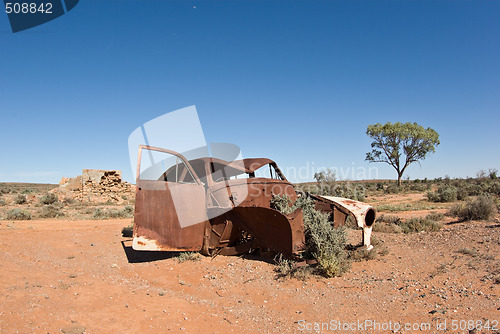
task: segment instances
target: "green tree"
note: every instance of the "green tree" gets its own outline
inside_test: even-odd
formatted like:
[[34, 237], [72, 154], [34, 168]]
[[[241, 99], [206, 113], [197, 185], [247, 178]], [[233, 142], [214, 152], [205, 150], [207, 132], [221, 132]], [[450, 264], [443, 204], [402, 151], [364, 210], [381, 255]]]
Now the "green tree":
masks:
[[366, 132], [368, 136], [374, 140], [371, 145], [373, 151], [366, 153], [366, 160], [370, 162], [381, 162], [389, 164], [397, 171], [398, 177], [398, 186], [401, 186], [401, 179], [406, 168], [412, 163], [424, 159], [428, 152], [435, 152], [435, 147], [440, 144], [439, 139], [439, 134], [434, 130], [430, 128], [426, 129], [416, 123], [393, 123], [389, 122], [383, 125], [379, 123], [375, 124], [369, 125]]

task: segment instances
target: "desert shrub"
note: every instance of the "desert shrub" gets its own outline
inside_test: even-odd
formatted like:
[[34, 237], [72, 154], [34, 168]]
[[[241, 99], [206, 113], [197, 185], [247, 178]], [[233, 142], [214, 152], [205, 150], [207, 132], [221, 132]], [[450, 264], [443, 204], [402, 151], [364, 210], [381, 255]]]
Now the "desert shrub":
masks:
[[64, 199], [63, 197], [62, 203], [66, 205], [70, 205], [75, 203], [76, 202], [73, 198], [69, 197], [65, 197]]
[[401, 223], [401, 218], [397, 216], [391, 215], [383, 215], [385, 214], [381, 215], [377, 218], [376, 222], [379, 223], [395, 224], [397, 225]]
[[438, 231], [442, 228], [442, 224], [438, 221], [433, 220], [429, 216], [423, 217], [418, 217], [412, 218], [408, 220], [402, 221], [399, 225], [404, 233], [413, 233], [425, 231], [426, 232]]
[[281, 277], [290, 276], [294, 269], [294, 261], [289, 259], [284, 258], [280, 253], [279, 258], [275, 258], [276, 267], [275, 270], [279, 275]]
[[496, 206], [494, 200], [488, 194], [483, 194], [472, 200], [466, 203], [460, 203], [455, 205], [450, 208], [449, 215], [457, 217], [462, 221], [475, 220], [486, 220], [491, 218], [496, 212]]
[[496, 179], [494, 180], [496, 181], [490, 183], [485, 191], [491, 194], [498, 195], [500, 196], [500, 181]]
[[457, 196], [458, 200], [463, 200], [470, 196], [478, 196], [484, 193], [487, 193], [495, 195], [500, 195], [500, 180], [496, 179], [482, 178], [480, 179], [467, 179], [465, 180], [461, 179], [457, 179], [453, 180], [452, 185], [457, 188]]
[[452, 202], [457, 200], [457, 190], [455, 187], [451, 186], [444, 186], [439, 188], [438, 187], [439, 201], [440, 202]]
[[0, 206], [5, 206], [6, 204], [5, 200], [0, 198]]
[[282, 195], [273, 196], [271, 200], [271, 207], [277, 210], [286, 215], [290, 214], [291, 213], [295, 210], [296, 210], [297, 206], [293, 205], [292, 206], [292, 202], [291, 198], [285, 195], [281, 196]]
[[440, 213], [432, 212], [427, 215], [426, 214], [426, 218], [434, 221], [441, 221], [445, 218], [444, 215], [445, 214]]
[[15, 197], [14, 202], [16, 204], [23, 204], [27, 202], [27, 199], [25, 195], [20, 194]]
[[384, 184], [380, 182], [377, 182], [376, 186], [376, 190], [384, 190]]
[[375, 259], [377, 256], [377, 252], [370, 250], [370, 251], [363, 247], [360, 247], [349, 253], [349, 259], [355, 262], [359, 262], [362, 261]]
[[40, 218], [54, 218], [62, 216], [64, 216], [64, 214], [61, 210], [60, 207], [54, 204], [48, 204], [50, 205], [45, 205], [43, 206], [39, 215]]
[[94, 211], [93, 218], [96, 219], [104, 219], [109, 218], [109, 212], [107, 211], [105, 211], [101, 208], [96, 208]]
[[305, 185], [301, 185], [297, 186], [297, 191], [299, 191], [312, 194], [318, 194], [320, 193], [320, 189], [317, 185], [313, 184], [303, 184]]
[[469, 193], [467, 189], [465, 188], [457, 188], [457, 200], [461, 201], [467, 199], [469, 197]]
[[452, 202], [457, 200], [457, 187], [453, 186], [446, 184], [447, 185], [440, 186], [436, 192], [428, 192], [426, 197], [430, 200], [428, 201], [437, 202]]
[[374, 225], [373, 226], [373, 231], [375, 232], [390, 233], [401, 233], [402, 229], [399, 225], [401, 222], [401, 218], [398, 217], [393, 215], [382, 215], [377, 218], [377, 219]]
[[396, 194], [401, 192], [401, 187], [396, 186], [398, 185], [390, 184], [385, 188], [384, 193], [389, 194]]
[[280, 278], [287, 277], [296, 278], [296, 279], [304, 281], [308, 279], [310, 275], [314, 272], [313, 268], [309, 266], [302, 266], [296, 267], [294, 261], [289, 259], [284, 258], [281, 254], [276, 258], [274, 259], [276, 266], [274, 270]]
[[126, 207], [120, 210], [116, 209], [110, 209], [104, 210], [101, 208], [96, 208], [94, 211], [93, 218], [96, 219], [122, 218], [132, 218], [133, 216], [134, 211], [133, 207], [129, 206], [126, 206]]
[[53, 193], [46, 193], [46, 194], [42, 196], [39, 200], [40, 203], [44, 205], [49, 205], [58, 202], [58, 196]]
[[126, 206], [122, 209], [122, 214], [126, 217], [133, 217], [134, 211], [134, 207], [128, 205]]
[[405, 187], [407, 190], [421, 192], [427, 190], [429, 190], [431, 186], [430, 184], [422, 183], [412, 183], [405, 185]]
[[359, 227], [354, 218], [350, 215], [348, 215], [346, 219], [345, 224], [344, 226], [349, 229], [358, 229]]
[[302, 196], [296, 201], [295, 206], [303, 208], [304, 222], [306, 245], [306, 256], [317, 258], [321, 273], [328, 277], [339, 276], [349, 269], [349, 264], [346, 254], [345, 249], [347, 241], [347, 235], [344, 228], [333, 228], [332, 223], [328, 220], [329, 214], [318, 211], [314, 209], [314, 202], [309, 198]]
[[28, 210], [16, 208], [15, 209], [9, 210], [7, 213], [7, 219], [10, 220], [30, 220], [32, 219], [32, 215], [30, 211]]
[[377, 184], [372, 182], [362, 183], [356, 182], [356, 185], [364, 188], [366, 193], [369, 189], [369, 191], [375, 191], [380, 189], [377, 189]]
[[426, 196], [429, 201], [434, 202], [439, 202], [439, 196], [437, 192], [434, 192], [430, 191], [426, 193]]
[[181, 252], [177, 257], [177, 261], [180, 263], [188, 261], [198, 261], [201, 259], [201, 255], [199, 253], [195, 252]]
[[411, 233], [425, 231], [427, 232], [436, 231], [442, 228], [440, 221], [444, 219], [444, 215], [436, 213], [431, 213], [424, 217], [412, 218], [408, 220], [403, 220], [399, 217], [391, 215], [382, 215], [378, 217], [376, 222], [373, 226], [373, 231], [377, 232], [388, 233]]
[[133, 230], [134, 224], [133, 222], [128, 225], [129, 226], [123, 227], [123, 228], [121, 232], [123, 237], [132, 237], [133, 235]]
[[292, 212], [299, 207], [303, 210], [305, 239], [305, 251], [304, 256], [307, 258], [314, 258], [318, 260], [318, 272], [327, 277], [339, 276], [349, 269], [349, 263], [345, 249], [347, 241], [347, 236], [345, 228], [333, 228], [332, 223], [328, 220], [329, 214], [314, 209], [314, 202], [309, 198], [305, 196], [299, 197], [295, 203], [291, 204], [291, 200], [286, 196], [274, 196], [270, 204], [278, 210], [282, 209], [284, 214], [287, 212]]
[[347, 198], [359, 201], [365, 201], [365, 192], [366, 192], [365, 188], [362, 184], [342, 183], [341, 184], [337, 184], [331, 188], [331, 191], [326, 195], [330, 195], [334, 196]]
[[381, 224], [374, 224], [373, 226], [373, 230], [374, 232], [387, 233], [402, 233], [403, 231], [401, 227], [399, 225], [393, 224], [379, 223]]

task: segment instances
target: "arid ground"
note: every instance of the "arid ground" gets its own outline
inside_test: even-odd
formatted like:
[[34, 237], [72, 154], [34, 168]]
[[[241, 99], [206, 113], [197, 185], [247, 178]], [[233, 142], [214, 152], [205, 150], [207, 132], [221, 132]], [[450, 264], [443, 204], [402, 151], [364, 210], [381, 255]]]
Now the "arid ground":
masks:
[[[121, 231], [133, 219], [75, 220], [64, 218], [11, 221], [7, 219], [0, 220], [0, 333], [162, 333], [166, 332], [195, 333], [337, 333], [336, 327], [344, 328], [340, 332], [376, 333], [395, 332], [411, 333], [470, 332], [478, 333], [497, 332], [500, 327], [500, 266], [498, 258], [500, 247], [500, 222], [498, 216], [486, 221], [457, 222], [453, 217], [445, 217], [442, 229], [436, 232], [404, 233], [373, 232], [378, 245], [375, 258], [352, 263], [351, 269], [341, 277], [327, 278], [312, 275], [304, 280], [279, 276], [271, 258], [247, 256], [243, 257], [206, 257], [180, 262], [178, 255], [164, 252], [137, 252], [131, 249], [131, 239], [122, 236]], [[422, 193], [368, 196], [365, 201], [402, 217], [424, 215], [430, 212], [445, 212], [448, 204], [429, 204]], [[356, 243], [361, 237], [361, 231], [349, 229], [349, 237]], [[407, 207], [400, 212], [394, 210], [399, 204]], [[469, 331], [474, 327], [490, 327]]]

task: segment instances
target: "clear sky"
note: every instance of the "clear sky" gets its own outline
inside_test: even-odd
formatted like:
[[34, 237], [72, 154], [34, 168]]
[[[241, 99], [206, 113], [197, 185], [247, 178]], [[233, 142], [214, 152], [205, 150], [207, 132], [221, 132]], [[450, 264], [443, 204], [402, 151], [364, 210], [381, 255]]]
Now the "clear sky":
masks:
[[422, 162], [409, 168], [407, 173], [411, 178], [458, 177], [474, 176], [479, 169], [500, 168], [498, 131], [500, 120], [500, 1], [352, 1], [270, 1], [224, 1], [82, 0], [72, 11], [46, 24], [18, 33], [12, 33], [5, 12], [0, 12], [0, 139], [2, 146], [0, 181], [57, 183], [61, 177], [77, 176], [83, 168], [122, 169], [127, 181], [133, 181], [128, 156], [127, 140], [130, 133], [141, 124], [170, 111], [195, 104], [208, 142], [230, 142], [240, 146], [245, 157], [270, 157], [285, 171], [309, 169], [302, 179], [289, 177], [293, 181], [312, 180], [313, 168], [336, 167], [345, 178], [355, 179], [363, 168], [378, 167], [378, 176], [372, 168], [370, 177], [395, 178], [396, 172], [388, 165], [366, 163], [363, 158], [370, 149], [370, 140], [365, 134], [367, 125], [379, 122], [416, 122], [439, 132], [441, 143], [435, 153]]

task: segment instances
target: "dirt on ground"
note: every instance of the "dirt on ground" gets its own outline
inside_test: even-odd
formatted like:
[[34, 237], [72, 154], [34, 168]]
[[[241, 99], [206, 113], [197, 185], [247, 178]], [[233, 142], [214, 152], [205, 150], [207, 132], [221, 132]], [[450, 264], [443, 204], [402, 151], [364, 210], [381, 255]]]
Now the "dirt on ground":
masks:
[[[442, 230], [429, 233], [404, 234], [374, 233], [375, 238], [385, 251], [374, 259], [353, 263], [351, 269], [341, 277], [327, 278], [312, 276], [304, 281], [293, 278], [279, 278], [271, 258], [246, 256], [240, 257], [201, 257], [197, 260], [180, 262], [176, 254], [164, 252], [138, 252], [131, 249], [131, 239], [122, 236], [121, 228], [130, 224], [131, 219], [100, 220], [72, 220], [54, 219], [10, 222], [0, 221], [0, 333], [161, 333], [168, 332], [191, 333], [320, 333], [343, 332], [372, 333], [442, 333], [446, 332], [469, 333], [496, 332], [500, 326], [500, 268], [498, 257], [500, 246], [500, 224], [498, 217], [490, 221], [456, 223], [449, 219]], [[361, 238], [361, 231], [350, 230], [350, 238]]]

